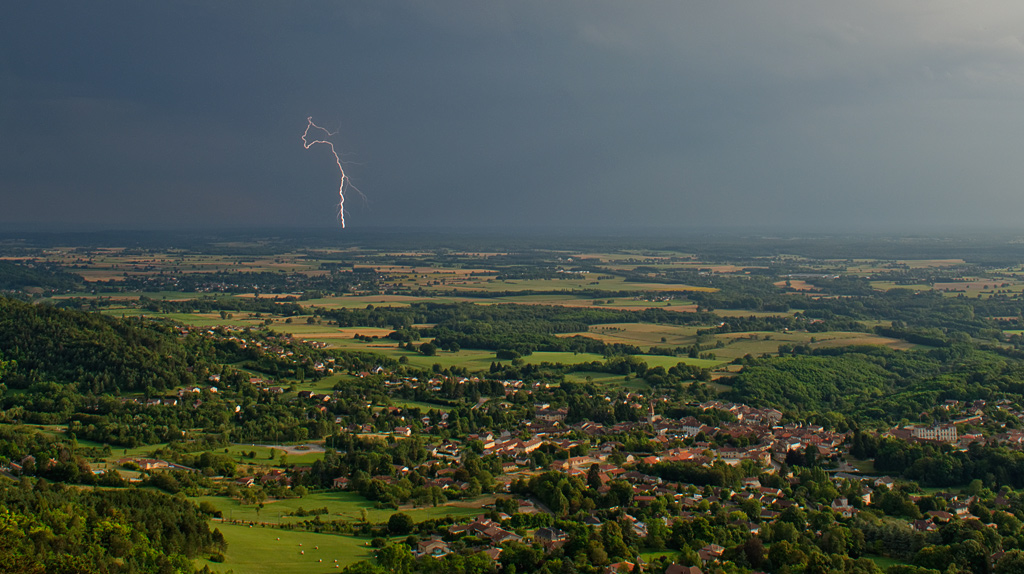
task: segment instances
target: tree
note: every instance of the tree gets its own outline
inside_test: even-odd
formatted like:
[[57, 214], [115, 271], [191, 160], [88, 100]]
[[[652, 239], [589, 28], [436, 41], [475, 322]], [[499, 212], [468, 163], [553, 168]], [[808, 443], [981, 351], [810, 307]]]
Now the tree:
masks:
[[807, 557], [805, 553], [798, 548], [784, 540], [779, 542], [773, 543], [769, 551], [769, 558], [774, 567], [778, 568], [784, 566], [801, 566], [807, 563]]
[[590, 563], [596, 566], [600, 566], [608, 563], [608, 556], [603, 546], [599, 540], [591, 540], [587, 545], [586, 550], [587, 558], [588, 556]]
[[380, 565], [388, 571], [398, 574], [407, 574], [413, 562], [413, 556], [408, 546], [401, 544], [391, 544], [380, 549], [377, 553], [377, 558]]
[[599, 464], [593, 463], [588, 470], [587, 479], [587, 483], [589, 487], [596, 490], [602, 486], [600, 475]]
[[420, 345], [418, 351], [423, 355], [428, 356], [432, 356], [436, 355], [437, 346], [430, 342], [427, 342]]
[[994, 574], [1024, 574], [1024, 552], [1015, 549], [1008, 551], [997, 561], [993, 570]]
[[389, 519], [387, 528], [389, 532], [395, 535], [401, 535], [410, 533], [414, 526], [414, 522], [411, 517], [403, 513], [393, 513]]
[[623, 540], [622, 530], [616, 522], [608, 521], [603, 524], [601, 530], [601, 536], [604, 548], [610, 556], [621, 560], [630, 558], [630, 552], [628, 547]]
[[752, 536], [744, 543], [743, 547], [744, 555], [749, 565], [754, 568], [760, 568], [766, 559], [766, 554], [762, 540], [756, 536]]

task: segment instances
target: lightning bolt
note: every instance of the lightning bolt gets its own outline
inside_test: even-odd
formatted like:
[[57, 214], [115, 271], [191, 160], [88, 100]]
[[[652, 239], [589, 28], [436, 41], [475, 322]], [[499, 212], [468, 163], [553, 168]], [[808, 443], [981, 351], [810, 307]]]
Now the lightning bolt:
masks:
[[340, 158], [332, 142], [326, 139], [315, 139], [311, 141], [307, 140], [311, 128], [322, 131], [326, 135], [321, 137], [331, 137], [338, 132], [331, 132], [324, 128], [315, 124], [311, 116], [307, 118], [307, 126], [302, 136], [303, 148], [309, 150], [313, 145], [320, 144], [324, 144], [328, 146], [335, 160], [341, 174], [341, 180], [339, 188], [339, 200], [338, 209], [339, 217], [342, 228], [345, 228], [345, 218], [344, 214], [345, 196], [345, 191], [346, 185], [361, 195], [363, 194], [354, 186], [346, 175]]

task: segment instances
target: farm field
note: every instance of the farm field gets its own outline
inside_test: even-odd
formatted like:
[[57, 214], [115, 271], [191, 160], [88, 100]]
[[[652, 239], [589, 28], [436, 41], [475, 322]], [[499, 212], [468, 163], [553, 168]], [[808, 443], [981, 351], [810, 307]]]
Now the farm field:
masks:
[[540, 291], [585, 290], [597, 289], [611, 291], [648, 291], [655, 292], [678, 291], [716, 291], [712, 288], [700, 287], [683, 284], [649, 283], [630, 282], [621, 277], [604, 275], [600, 279], [595, 276], [583, 275], [584, 276], [570, 275], [565, 278], [552, 279], [490, 280], [468, 280], [463, 283], [448, 283], [427, 287], [435, 289], [449, 289], [453, 287], [468, 291], [498, 292], [507, 291]]
[[[544, 362], [568, 365], [593, 362], [594, 361], [602, 362], [607, 359], [602, 355], [587, 353], [555, 352], [535, 352], [523, 358], [528, 364], [539, 364]], [[714, 367], [722, 362], [714, 360], [692, 359], [687, 357], [676, 357], [661, 355], [630, 355], [652, 366], [661, 366], [668, 368], [681, 363], [700, 366], [705, 368]]]
[[[357, 296], [346, 296], [309, 299], [301, 302], [305, 306], [316, 307], [325, 309], [346, 308], [364, 308], [368, 305], [388, 307], [401, 307], [423, 301], [423, 297], [404, 295], [359, 295]], [[431, 297], [429, 301], [441, 303], [463, 302], [472, 300], [464, 297]]]
[[[143, 277], [166, 273], [239, 272], [245, 273], [276, 272], [320, 275], [329, 264], [343, 270], [372, 270], [389, 285], [423, 290], [427, 296], [396, 293], [348, 293], [301, 299], [298, 303], [308, 309], [402, 307], [423, 301], [438, 303], [471, 302], [482, 305], [519, 304], [626, 310], [655, 308], [681, 312], [696, 312], [696, 303], [685, 298], [658, 300], [668, 291], [715, 292], [716, 288], [666, 282], [645, 282], [632, 272], [640, 265], [652, 275], [681, 270], [718, 274], [745, 274], [759, 265], [714, 263], [667, 251], [635, 251], [550, 254], [547, 265], [557, 265], [571, 271], [584, 264], [600, 270], [585, 273], [568, 272], [553, 278], [497, 279], [502, 270], [488, 267], [488, 259], [470, 254], [459, 255], [464, 261], [443, 263], [431, 262], [431, 251], [383, 253], [353, 249], [285, 253], [253, 257], [195, 254], [173, 251], [138, 254], [116, 249], [100, 249], [87, 256], [55, 250], [49, 259], [79, 266], [87, 280], [94, 281], [112, 273]], [[321, 342], [334, 349], [375, 353], [422, 369], [458, 367], [474, 371], [488, 368], [497, 359], [492, 351], [469, 349], [427, 356], [400, 348], [385, 337], [392, 329], [377, 327], [334, 327], [321, 320], [309, 325], [310, 315], [287, 317], [266, 312], [190, 313], [155, 313], [131, 307], [131, 300], [144, 296], [158, 300], [185, 300], [198, 294], [170, 290], [109, 292], [101, 290], [96, 293], [85, 291], [74, 294], [84, 297], [109, 296], [127, 303], [102, 310], [106, 315], [163, 318], [198, 327], [268, 328], [308, 341]], [[713, 337], [722, 347], [714, 348], [702, 339], [700, 352], [714, 354], [714, 360], [658, 355], [640, 355], [648, 365], [669, 367], [681, 362], [724, 371], [725, 363], [746, 355], [776, 354], [779, 344], [804, 344], [816, 347], [868, 344], [879, 344], [899, 349], [915, 348], [909, 343], [862, 333], [765, 333], [758, 337], [744, 332]], [[689, 347], [697, 343], [696, 331], [707, 326], [688, 326], [618, 323], [592, 326], [585, 332], [562, 335], [582, 335], [610, 343], [632, 344], [646, 351], [652, 347]], [[818, 260], [785, 255], [786, 260], [827, 272], [845, 268], [847, 273], [866, 275], [896, 269], [944, 269], [964, 264], [960, 259], [932, 259], [889, 261], [870, 259], [848, 260]], [[962, 283], [936, 284], [936, 288], [963, 288], [971, 295], [989, 296], [998, 286], [1006, 290], [1024, 290], [1024, 283], [1008, 268], [1001, 278], [973, 278]], [[536, 352], [523, 358], [527, 363], [556, 362], [567, 364], [605, 360], [599, 355]], [[724, 318], [791, 316], [795, 311], [781, 313], [739, 309], [718, 309], [714, 312]], [[574, 291], [646, 291], [643, 297], [579, 297]], [[336, 376], [298, 385], [299, 389], [327, 392], [341, 379]], [[800, 279], [776, 280], [779, 289], [800, 292], [814, 289], [813, 285]], [[930, 288], [928, 284], [898, 285], [893, 281], [874, 281], [875, 288]], [[474, 297], [473, 293], [509, 292], [503, 297]], [[241, 292], [232, 295], [246, 300], [256, 294]], [[447, 295], [454, 290], [462, 292], [458, 297]], [[489, 254], [500, 259], [509, 254]], [[356, 336], [378, 338], [362, 341]], [[281, 297], [264, 293], [261, 298]], [[615, 379], [601, 378], [608, 385]], [[374, 261], [382, 257], [392, 262]]]
[[143, 297], [160, 300], [180, 301], [192, 299], [196, 298], [196, 293], [175, 291], [101, 291], [94, 292], [75, 292], [53, 296], [53, 300], [61, 300], [75, 298], [83, 298], [87, 299], [98, 298], [108, 298], [117, 301], [124, 301], [137, 300]]
[[933, 289], [932, 285], [922, 284], [903, 284], [892, 281], [872, 281], [869, 283], [871, 287], [878, 290], [885, 291], [892, 289], [906, 289], [916, 291], [928, 291]]
[[543, 352], [538, 351], [522, 358], [526, 363], [531, 364], [551, 363], [572, 364], [586, 363], [595, 361], [604, 362], [605, 356], [591, 353], [557, 352]]
[[565, 376], [566, 380], [574, 382], [592, 382], [600, 386], [618, 386], [626, 383], [624, 376], [615, 374], [599, 372], [585, 371], [579, 371], [577, 372], [567, 373]]
[[808, 345], [812, 348], [821, 347], [853, 345], [882, 345], [897, 349], [908, 349], [918, 347], [905, 341], [861, 332], [825, 332], [819, 333], [797, 332], [750, 332], [720, 334], [715, 336], [716, 341], [723, 341], [724, 347], [712, 349], [719, 359], [731, 360], [748, 354], [758, 356], [764, 353], [776, 354], [780, 345], [784, 344], [795, 345]]
[[290, 516], [300, 508], [307, 510], [327, 508], [329, 514], [321, 516], [325, 520], [346, 520], [354, 523], [362, 521], [362, 511], [366, 512], [367, 519], [372, 523], [386, 523], [392, 514], [399, 511], [410, 516], [417, 522], [445, 516], [475, 516], [481, 513], [480, 508], [470, 502], [452, 502], [434, 507], [404, 507], [397, 511], [389, 508], [377, 508], [375, 503], [364, 498], [355, 492], [337, 491], [329, 491], [310, 494], [305, 497], [270, 501], [265, 502], [262, 509], [255, 505], [241, 503], [237, 500], [220, 496], [206, 496], [192, 498], [197, 504], [206, 500], [223, 513], [223, 519], [235, 521], [278, 523], [300, 522], [313, 517]]
[[933, 288], [948, 295], [955, 296], [962, 294], [966, 296], [986, 298], [995, 294], [1018, 294], [1024, 291], [1024, 284], [1016, 277], [991, 277], [987, 278], [971, 278], [963, 281], [953, 282], [935, 282]]
[[650, 367], [655, 367], [660, 366], [667, 369], [681, 363], [709, 369], [714, 368], [726, 361], [719, 359], [703, 359], [680, 356], [652, 355], [633, 355], [643, 361]]
[[587, 332], [567, 334], [563, 336], [583, 335], [610, 343], [621, 343], [635, 345], [645, 349], [654, 346], [687, 346], [695, 343], [697, 330], [703, 327], [689, 326], [659, 325], [644, 323], [611, 323], [607, 324], [592, 325]]
[[778, 311], [758, 311], [739, 309], [716, 309], [714, 313], [723, 317], [783, 317], [795, 315], [796, 311], [776, 312]]
[[230, 319], [226, 318], [222, 319], [218, 313], [165, 313], [153, 312], [145, 309], [131, 308], [120, 308], [114, 307], [101, 310], [102, 314], [121, 318], [130, 317], [162, 318], [188, 325], [198, 327], [251, 327], [262, 324], [262, 319], [251, 319], [245, 318], [246, 313], [239, 313]]
[[449, 412], [452, 407], [428, 402], [402, 399], [393, 399], [392, 402], [394, 406], [405, 408], [418, 408], [425, 413], [431, 410], [436, 410], [440, 412]]
[[254, 574], [296, 574], [336, 572], [348, 565], [373, 557], [373, 550], [368, 544], [369, 540], [357, 537], [292, 530], [214, 522], [210, 528], [219, 528], [228, 546], [224, 562], [220, 563], [204, 559], [196, 561], [198, 567], [208, 566], [213, 572], [242, 572]]
[[475, 302], [479, 304], [489, 304], [510, 303], [544, 305], [555, 305], [564, 307], [583, 308], [594, 308], [637, 311], [655, 308], [679, 312], [695, 312], [697, 306], [689, 301], [684, 299], [664, 301], [635, 300], [631, 298], [578, 298], [570, 296], [562, 296], [532, 295], [530, 296], [514, 296], [480, 299]]

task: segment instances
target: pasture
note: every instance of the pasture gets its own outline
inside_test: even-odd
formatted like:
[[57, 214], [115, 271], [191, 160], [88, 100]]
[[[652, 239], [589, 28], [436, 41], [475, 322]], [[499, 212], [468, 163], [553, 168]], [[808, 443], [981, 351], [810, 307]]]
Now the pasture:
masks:
[[949, 296], [956, 296], [962, 294], [969, 297], [975, 297], [987, 298], [995, 294], [1020, 294], [1024, 289], [1024, 284], [1018, 276], [1006, 277], [966, 278], [962, 281], [952, 282], [936, 282], [933, 287]]
[[626, 383], [624, 376], [615, 374], [589, 371], [579, 371], [579, 372], [566, 373], [565, 377], [567, 381], [582, 383], [583, 382], [591, 382], [599, 386], [618, 386]]
[[207, 566], [214, 572], [244, 572], [248, 574], [300, 574], [337, 572], [348, 565], [373, 558], [373, 550], [369, 545], [369, 540], [350, 536], [281, 529], [258, 525], [253, 526], [215, 522], [210, 527], [220, 529], [227, 544], [223, 563], [213, 562], [204, 558], [196, 561], [197, 567]]
[[718, 334], [714, 340], [723, 342], [724, 347], [712, 349], [718, 359], [727, 361], [747, 355], [758, 356], [765, 353], [776, 354], [780, 345], [808, 345], [812, 348], [858, 345], [881, 345], [896, 349], [909, 349], [918, 347], [906, 341], [867, 333], [855, 332], [833, 332], [811, 333], [803, 331], [795, 332], [750, 332]]
[[592, 325], [587, 332], [568, 334], [563, 336], [583, 335], [609, 343], [619, 343], [633, 345], [647, 349], [653, 346], [690, 346], [696, 341], [696, 331], [703, 327], [687, 326], [663, 325], [644, 323], [610, 323], [606, 324]]
[[341, 491], [327, 491], [310, 494], [302, 498], [294, 498], [266, 501], [262, 509], [257, 505], [243, 504], [236, 499], [220, 496], [205, 496], [189, 498], [197, 504], [206, 500], [223, 513], [223, 518], [230, 521], [259, 522], [274, 524], [284, 524], [312, 519], [311, 515], [307, 517], [294, 516], [300, 507], [306, 510], [327, 508], [328, 514], [320, 516], [323, 521], [344, 520], [354, 523], [362, 522], [363, 510], [369, 523], [384, 523], [396, 512], [403, 512], [417, 522], [446, 516], [467, 517], [475, 516], [481, 513], [479, 506], [469, 502], [450, 502], [440, 506], [404, 507], [397, 511], [390, 508], [377, 508], [375, 503], [364, 498], [355, 492]]

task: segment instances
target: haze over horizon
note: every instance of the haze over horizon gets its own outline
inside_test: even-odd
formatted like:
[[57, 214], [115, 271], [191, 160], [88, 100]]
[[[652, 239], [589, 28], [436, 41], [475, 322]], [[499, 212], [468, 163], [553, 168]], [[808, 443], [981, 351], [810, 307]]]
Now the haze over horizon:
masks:
[[[1024, 165], [1017, 157], [1024, 141], [1024, 5], [1006, 0], [983, 4], [868, 0], [851, 4], [788, 0], [776, 2], [379, 2], [356, 1], [291, 3], [21, 3], [7, 7], [0, 36], [0, 231], [60, 230], [333, 227], [340, 232], [407, 227], [443, 229], [702, 229], [871, 230], [1018, 229]], [[351, 179], [369, 198], [348, 197], [345, 231], [336, 219], [338, 171], [326, 149], [301, 145], [307, 116], [330, 130]]]

